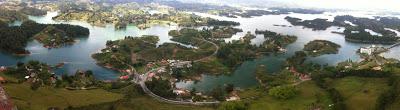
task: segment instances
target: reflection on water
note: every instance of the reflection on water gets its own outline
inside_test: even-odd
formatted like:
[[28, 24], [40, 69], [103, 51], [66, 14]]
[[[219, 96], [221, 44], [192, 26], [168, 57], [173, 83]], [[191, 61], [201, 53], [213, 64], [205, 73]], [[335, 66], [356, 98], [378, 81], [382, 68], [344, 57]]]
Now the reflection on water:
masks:
[[[343, 31], [343, 28], [337, 27], [332, 27], [322, 31], [315, 31], [298, 26], [292, 26], [283, 17], [290, 16], [297, 17], [303, 19], [307, 19], [324, 18], [332, 21], [334, 16], [339, 15], [345, 15], [350, 13], [336, 12], [334, 13], [328, 13], [311, 15], [301, 14], [279, 15], [273, 15], [250, 18], [229, 18], [205, 14], [199, 13], [195, 13], [197, 14], [222, 20], [236, 21], [242, 24], [236, 28], [242, 28], [244, 32], [238, 33], [225, 41], [236, 40], [243, 36], [249, 31], [254, 34], [254, 30], [268, 30], [283, 34], [293, 35], [298, 36], [298, 40], [287, 47], [287, 53], [276, 55], [264, 56], [266, 57], [245, 62], [235, 71], [231, 75], [223, 76], [217, 76], [203, 75], [202, 79], [196, 83], [192, 82], [181, 82], [177, 83], [177, 87], [182, 88], [196, 88], [197, 90], [206, 91], [217, 86], [230, 83], [242, 88], [257, 85], [254, 72], [257, 65], [265, 65], [266, 69], [271, 73], [279, 71], [286, 58], [292, 56], [294, 52], [302, 50], [305, 44], [315, 39], [328, 40], [334, 42], [342, 46], [337, 54], [325, 55], [313, 58], [308, 58], [307, 62], [314, 62], [324, 64], [334, 65], [342, 61], [350, 59], [356, 61], [360, 59], [354, 51], [363, 46], [368, 46], [368, 44], [359, 44], [346, 42], [343, 35], [331, 33], [333, 31]], [[102, 79], [115, 79], [118, 75], [114, 71], [103, 68], [95, 64], [95, 61], [89, 56], [105, 47], [106, 40], [115, 40], [122, 39], [127, 36], [155, 35], [160, 36], [160, 40], [159, 44], [166, 42], [173, 42], [169, 40], [168, 31], [174, 29], [180, 29], [175, 26], [164, 26], [156, 25], [144, 30], [140, 30], [135, 26], [131, 25], [123, 30], [116, 30], [111, 24], [104, 27], [100, 27], [92, 26], [87, 23], [75, 21], [67, 22], [57, 22], [50, 19], [58, 14], [55, 12], [51, 12], [47, 15], [42, 17], [28, 17], [38, 23], [65, 23], [84, 26], [90, 29], [90, 36], [87, 38], [81, 38], [77, 43], [73, 45], [55, 49], [47, 49], [42, 47], [42, 45], [35, 41], [29, 42], [27, 48], [33, 54], [23, 57], [17, 57], [4, 53], [0, 53], [0, 65], [14, 65], [19, 61], [25, 62], [31, 60], [37, 60], [51, 64], [56, 64], [62, 62], [67, 62], [63, 68], [56, 70], [57, 74], [66, 73], [73, 74], [77, 69], [93, 70], [97, 78]], [[388, 57], [395, 58], [399, 58], [400, 49], [398, 47], [385, 54]], [[263, 35], [257, 35], [257, 38], [252, 40], [252, 43], [257, 44], [263, 43]], [[360, 17], [371, 17], [375, 15], [355, 13], [354, 15]], [[287, 25], [287, 27], [273, 26], [274, 24], [283, 25]]]
[[[189, 82], [180, 82], [175, 85], [179, 88], [189, 88], [187, 89], [195, 88], [198, 90], [208, 91], [217, 86], [222, 86], [225, 84], [233, 84], [238, 87], [245, 88], [251, 86], [257, 85], [254, 72], [256, 67], [259, 65], [266, 65], [267, 71], [271, 73], [279, 71], [287, 58], [293, 55], [297, 51], [302, 50], [305, 44], [314, 40], [328, 40], [341, 45], [338, 54], [323, 55], [318, 57], [314, 57], [308, 58], [306, 62], [312, 62], [322, 64], [335, 65], [340, 62], [347, 60], [359, 61], [360, 57], [355, 53], [360, 47], [369, 46], [369, 44], [362, 44], [346, 42], [343, 35], [332, 33], [332, 31], [339, 32], [344, 32], [344, 27], [331, 27], [326, 30], [314, 31], [311, 29], [304, 28], [301, 26], [293, 26], [283, 18], [287, 16], [297, 17], [306, 20], [311, 20], [317, 18], [323, 18], [332, 21], [336, 15], [346, 15], [350, 14], [359, 17], [365, 17], [372, 18], [376, 15], [368, 14], [364, 14], [361, 12], [355, 12], [349, 13], [338, 12], [334, 13], [329, 13], [309, 15], [307, 14], [272, 15], [250, 18], [229, 18], [212, 15], [201, 13], [195, 13], [199, 15], [219, 19], [239, 22], [242, 24], [236, 28], [242, 28], [244, 32], [238, 33], [225, 41], [237, 40], [245, 35], [249, 31], [253, 33], [256, 29], [261, 30], [268, 30], [283, 34], [298, 36], [298, 40], [287, 47], [287, 53], [276, 55], [266, 56], [263, 58], [245, 62], [231, 75], [227, 76], [216, 76], [203, 75], [203, 78], [197, 82], [187, 81]], [[400, 58], [398, 55], [400, 51], [398, 47], [386, 54], [387, 57]], [[257, 38], [252, 40], [252, 43], [257, 44], [263, 43], [263, 35], [257, 35]], [[275, 24], [280, 25], [287, 25], [286, 27], [278, 26], [274, 26]]]
[[18, 57], [14, 56], [4, 53], [0, 53], [0, 65], [15, 65], [17, 61], [24, 62], [31, 60], [37, 60], [48, 63], [53, 65], [62, 62], [66, 62], [63, 68], [55, 70], [57, 74], [66, 73], [73, 74], [76, 70], [80, 69], [87, 70], [92, 70], [97, 78], [106, 80], [113, 79], [117, 78], [118, 74], [114, 71], [103, 68], [95, 64], [95, 61], [91, 58], [91, 54], [98, 52], [105, 47], [106, 40], [115, 40], [122, 39], [126, 36], [156, 35], [160, 36], [160, 40], [159, 44], [166, 42], [171, 42], [168, 34], [169, 30], [176, 29], [176, 27], [161, 26], [159, 25], [154, 26], [145, 30], [140, 30], [135, 26], [129, 26], [123, 30], [116, 30], [112, 25], [108, 25], [104, 27], [100, 27], [92, 26], [88, 23], [76, 21], [66, 22], [57, 22], [52, 20], [52, 17], [56, 16], [58, 12], [51, 12], [47, 15], [42, 17], [36, 17], [30, 16], [29, 18], [39, 23], [51, 24], [60, 23], [66, 23], [76, 25], [78, 25], [89, 28], [90, 34], [88, 38], [82, 38], [78, 39], [78, 42], [73, 45], [68, 46], [60, 48], [50, 49], [44, 48], [41, 44], [34, 40], [28, 43], [26, 49], [32, 52], [32, 54], [28, 56], [22, 57]]

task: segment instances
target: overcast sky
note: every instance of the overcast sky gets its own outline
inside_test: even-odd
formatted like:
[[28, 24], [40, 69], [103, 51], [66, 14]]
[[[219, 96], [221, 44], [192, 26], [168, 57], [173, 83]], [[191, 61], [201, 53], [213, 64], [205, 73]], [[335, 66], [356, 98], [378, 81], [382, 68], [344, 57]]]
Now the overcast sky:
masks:
[[294, 2], [300, 5], [305, 6], [314, 7], [325, 8], [323, 7], [330, 8], [338, 8], [357, 9], [377, 9], [396, 10], [400, 10], [400, 0], [281, 0], [283, 1], [290, 2]]
[[331, 8], [352, 9], [368, 9], [393, 10], [400, 11], [400, 0], [181, 0], [184, 1], [198, 1], [214, 3], [221, 3], [230, 4], [234, 3], [263, 5], [267, 6], [271, 4], [273, 5], [277, 5], [277, 3], [283, 3], [287, 6], [303, 6], [307, 7], [326, 8]]

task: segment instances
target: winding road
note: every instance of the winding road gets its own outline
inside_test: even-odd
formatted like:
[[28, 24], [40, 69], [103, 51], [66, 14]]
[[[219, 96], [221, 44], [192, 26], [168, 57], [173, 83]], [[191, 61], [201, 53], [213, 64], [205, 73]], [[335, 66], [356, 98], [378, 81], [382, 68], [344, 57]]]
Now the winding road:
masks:
[[211, 44], [214, 45], [216, 49], [214, 50], [216, 51], [212, 52], [214, 53], [208, 56], [197, 60], [192, 61], [194, 62], [198, 62], [206, 60], [213, 56], [215, 56], [218, 52], [220, 47], [216, 44], [213, 42], [203, 39], [198, 38], [196, 39], [202, 40]]
[[[116, 57], [113, 58], [123, 64], [128, 66], [131, 70], [132, 71], [128, 72], [131, 77], [132, 75], [134, 79], [132, 81], [140, 85], [144, 92], [155, 99], [161, 102], [163, 102], [173, 104], [192, 105], [213, 105], [221, 103], [219, 101], [203, 102], [198, 102], [179, 100], [173, 100], [162, 97], [154, 93], [149, 89], [145, 83], [146, 82], [148, 78], [147, 79], [148, 74], [159, 70], [166, 67], [159, 67], [146, 72], [145, 74], [141, 75], [140, 75], [132, 65], [128, 64], [121, 60]], [[213, 56], [214, 56], [218, 53], [219, 49], [219, 46], [213, 42], [205, 40], [206, 39], [200, 39], [206, 42], [210, 43], [215, 46], [216, 49], [215, 50], [212, 54], [206, 57], [196, 60], [192, 61], [194, 62], [198, 62], [206, 60]]]
[[134, 75], [139, 75], [139, 81], [137, 81], [140, 85], [144, 92], [155, 99], [161, 102], [169, 103], [173, 104], [177, 104], [194, 105], [210, 105], [217, 104], [221, 103], [219, 101], [207, 102], [199, 102], [185, 101], [181, 101], [173, 100], [165, 98], [162, 97], [155, 94], [150, 90], [148, 88], [145, 83], [146, 82], [148, 78], [147, 77], [149, 73], [156, 71], [162, 68], [165, 68], [163, 67], [158, 67], [160, 68], [153, 69], [149, 71], [143, 75], [136, 74]]

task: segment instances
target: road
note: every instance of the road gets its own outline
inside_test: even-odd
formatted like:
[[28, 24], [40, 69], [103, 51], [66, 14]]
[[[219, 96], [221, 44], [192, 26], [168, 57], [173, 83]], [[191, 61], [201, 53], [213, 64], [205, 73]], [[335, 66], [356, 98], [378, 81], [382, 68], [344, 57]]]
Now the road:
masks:
[[215, 46], [216, 49], [214, 50], [216, 51], [212, 52], [214, 53], [206, 57], [196, 60], [192, 61], [194, 62], [198, 62], [206, 60], [213, 56], [217, 55], [218, 52], [220, 47], [216, 44], [213, 42], [203, 39], [197, 38], [199, 39], [209, 43]]
[[147, 87], [145, 83], [146, 82], [148, 78], [147, 77], [149, 73], [154, 72], [162, 68], [165, 68], [163, 67], [158, 67], [160, 68], [153, 69], [149, 71], [143, 75], [136, 74], [134, 75], [138, 75], [140, 76], [139, 81], [137, 81], [140, 85], [144, 92], [155, 99], [161, 102], [163, 102], [172, 104], [176, 104], [193, 105], [210, 105], [217, 104], [221, 103], [219, 101], [207, 102], [200, 102], [184, 101], [173, 100], [165, 98], [164, 98], [155, 94], [150, 90]]
[[400, 42], [395, 44], [394, 44], [387, 48], [387, 49], [391, 49], [395, 47], [400, 46]]
[[[141, 75], [140, 75], [132, 65], [128, 64], [121, 60], [116, 57], [112, 57], [116, 60], [122, 63], [123, 64], [128, 66], [131, 70], [129, 73], [129, 75], [134, 77], [133, 83], [134, 82], [140, 85], [144, 92], [155, 99], [161, 102], [163, 102], [173, 104], [193, 105], [212, 105], [221, 103], [219, 101], [203, 102], [196, 102], [188, 101], [180, 100], [182, 101], [177, 100], [173, 100], [165, 98], [153, 93], [152, 91], [148, 89], [147, 85], [144, 83], [146, 82], [148, 78], [147, 77], [149, 73], [157, 71], [165, 67], [162, 67], [156, 68], [146, 72], [145, 74]], [[219, 49], [219, 46], [216, 44], [210, 41], [204, 40], [206, 39], [200, 39], [206, 42], [210, 43], [216, 47], [215, 51], [210, 55], [206, 57], [196, 60], [192, 61], [194, 62], [198, 62], [209, 59], [210, 57], [214, 56], [218, 53]]]

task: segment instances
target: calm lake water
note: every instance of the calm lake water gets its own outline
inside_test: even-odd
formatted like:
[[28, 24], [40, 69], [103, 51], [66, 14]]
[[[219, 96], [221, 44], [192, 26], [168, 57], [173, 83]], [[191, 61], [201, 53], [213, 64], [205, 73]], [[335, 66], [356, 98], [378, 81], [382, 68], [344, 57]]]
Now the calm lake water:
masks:
[[[335, 15], [344, 15], [349, 14], [360, 17], [373, 17], [374, 14], [358, 12], [350, 13], [336, 12], [334, 13], [328, 13], [312, 15], [304, 14], [272, 15], [250, 18], [229, 18], [199, 13], [195, 13], [202, 16], [210, 17], [222, 20], [236, 21], [242, 24], [236, 28], [241, 28], [244, 32], [236, 34], [231, 38], [225, 41], [229, 41], [237, 39], [244, 36], [249, 31], [253, 33], [256, 29], [261, 30], [270, 30], [278, 33], [298, 36], [298, 40], [287, 47], [288, 52], [283, 54], [266, 56], [262, 58], [245, 62], [237, 68], [235, 72], [230, 75], [222, 76], [217, 76], [203, 75], [202, 79], [195, 83], [190, 81], [177, 83], [176, 86], [180, 88], [195, 88], [201, 91], [207, 91], [219, 85], [229, 84], [233, 84], [238, 87], [243, 88], [249, 87], [257, 85], [254, 72], [257, 65], [265, 65], [267, 70], [272, 73], [279, 71], [286, 58], [292, 56], [294, 52], [302, 50], [305, 44], [315, 39], [328, 40], [334, 42], [342, 46], [338, 54], [325, 55], [317, 57], [308, 58], [307, 62], [314, 62], [324, 64], [334, 65], [340, 62], [350, 59], [356, 61], [360, 60], [355, 50], [363, 46], [368, 46], [368, 44], [361, 44], [346, 42], [343, 35], [331, 33], [331, 31], [343, 31], [344, 29], [340, 27], [332, 27], [323, 31], [316, 31], [298, 26], [292, 26], [283, 17], [290, 16], [305, 19], [325, 18], [331, 21]], [[106, 80], [113, 80], [120, 75], [116, 72], [96, 65], [95, 61], [91, 58], [91, 54], [95, 53], [104, 48], [107, 40], [115, 40], [122, 39], [126, 36], [156, 35], [160, 37], [159, 45], [165, 42], [171, 42], [167, 32], [171, 30], [178, 29], [180, 27], [170, 26], [156, 25], [144, 30], [141, 30], [134, 26], [129, 26], [123, 30], [116, 30], [113, 26], [109, 25], [105, 27], [96, 27], [84, 22], [75, 21], [67, 22], [58, 22], [51, 19], [52, 17], [57, 15], [57, 12], [51, 12], [47, 15], [42, 17], [28, 17], [39, 23], [51, 24], [56, 23], [65, 23], [83, 26], [90, 29], [90, 34], [88, 38], [82, 38], [74, 45], [53, 49], [46, 49], [36, 41], [30, 41], [26, 49], [32, 52], [30, 56], [19, 57], [4, 53], [0, 53], [0, 65], [5, 66], [10, 66], [15, 65], [18, 61], [25, 62], [31, 60], [37, 60], [54, 65], [61, 62], [66, 62], [64, 67], [56, 70], [57, 75], [65, 73], [72, 74], [79, 70], [92, 70], [95, 74], [96, 78]], [[399, 59], [400, 50], [398, 47], [384, 55], [388, 57]], [[251, 41], [255, 44], [261, 44], [264, 40], [263, 35], [257, 35], [257, 38]], [[288, 25], [288, 27], [273, 26], [274, 24], [283, 25]], [[18, 22], [13, 25], [18, 25]]]

